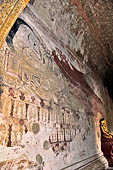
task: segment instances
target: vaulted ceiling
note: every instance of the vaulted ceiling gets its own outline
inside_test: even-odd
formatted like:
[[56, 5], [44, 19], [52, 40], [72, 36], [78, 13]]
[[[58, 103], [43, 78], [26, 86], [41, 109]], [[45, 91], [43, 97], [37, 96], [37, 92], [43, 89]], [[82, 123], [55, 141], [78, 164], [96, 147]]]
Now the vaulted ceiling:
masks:
[[[87, 64], [94, 72], [100, 76], [104, 83], [108, 88], [110, 91], [113, 81], [113, 1], [111, 0], [46, 0], [31, 0], [30, 2], [33, 6], [37, 15], [41, 17], [48, 26], [71, 51], [72, 52], [85, 64]], [[110, 92], [111, 96], [113, 95], [111, 90]]]

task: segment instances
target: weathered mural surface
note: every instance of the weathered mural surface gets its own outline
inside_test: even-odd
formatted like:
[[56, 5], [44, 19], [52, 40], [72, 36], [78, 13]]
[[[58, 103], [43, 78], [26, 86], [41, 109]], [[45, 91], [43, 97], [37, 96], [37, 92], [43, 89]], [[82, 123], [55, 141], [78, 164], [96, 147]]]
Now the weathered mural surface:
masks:
[[[101, 155], [100, 140], [100, 134], [99, 121], [102, 116], [105, 115], [100, 93], [96, 94], [94, 91], [99, 91], [96, 85], [93, 90], [92, 87], [83, 74], [81, 66], [77, 61], [74, 65], [65, 51], [54, 43], [45, 35], [39, 30], [34, 31], [29, 27], [21, 22], [19, 28], [13, 38], [13, 43], [8, 44], [4, 43], [3, 47], [0, 50], [0, 71], [1, 75], [0, 80], [1, 83], [0, 90], [1, 97], [0, 100], [0, 166], [1, 170], [9, 169], [12, 170], [20, 169], [43, 170], [59, 170], [64, 168], [72, 170], [84, 164], [87, 164], [89, 159], [96, 155]], [[86, 162], [83, 162], [82, 159], [86, 159]], [[95, 166], [99, 167], [98, 162]]]

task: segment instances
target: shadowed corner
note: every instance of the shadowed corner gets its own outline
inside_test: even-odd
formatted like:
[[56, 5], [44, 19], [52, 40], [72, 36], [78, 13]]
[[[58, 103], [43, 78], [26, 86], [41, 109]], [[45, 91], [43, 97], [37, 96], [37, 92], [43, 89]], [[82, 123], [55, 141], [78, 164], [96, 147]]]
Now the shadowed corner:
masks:
[[32, 6], [34, 4], [35, 0], [30, 0], [29, 2]]

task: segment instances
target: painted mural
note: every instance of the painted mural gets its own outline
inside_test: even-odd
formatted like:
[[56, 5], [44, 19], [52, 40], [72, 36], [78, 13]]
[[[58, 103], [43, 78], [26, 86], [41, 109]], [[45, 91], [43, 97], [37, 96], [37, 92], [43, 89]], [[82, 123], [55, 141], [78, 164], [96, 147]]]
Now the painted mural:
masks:
[[[20, 169], [43, 170], [59, 170], [65, 168], [71, 170], [80, 167], [79, 160], [81, 165], [87, 164], [90, 157], [101, 154], [100, 141], [101, 136], [100, 133], [99, 121], [103, 115], [105, 115], [103, 104], [99, 95], [97, 96], [86, 80], [79, 62], [75, 62], [75, 66], [73, 61], [65, 51], [54, 43], [44, 34], [40, 30], [34, 30], [20, 19], [18, 21], [19, 27], [13, 38], [12, 42], [5, 42], [3, 46], [0, 50], [0, 71], [1, 75], [0, 80], [1, 85], [0, 88], [0, 145], [0, 166], [1, 170], [9, 169], [12, 170]], [[85, 163], [81, 160], [86, 159]], [[72, 164], [75, 167], [71, 167]]]

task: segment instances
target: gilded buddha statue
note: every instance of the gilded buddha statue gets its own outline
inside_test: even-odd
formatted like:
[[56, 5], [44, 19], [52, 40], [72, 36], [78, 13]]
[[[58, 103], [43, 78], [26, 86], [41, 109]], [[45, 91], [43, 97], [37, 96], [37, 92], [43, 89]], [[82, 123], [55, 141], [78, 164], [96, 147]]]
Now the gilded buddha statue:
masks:
[[113, 138], [113, 135], [110, 133], [109, 132], [107, 128], [106, 120], [103, 118], [100, 120], [100, 124], [101, 132], [104, 138]]
[[108, 162], [109, 166], [109, 167], [113, 167], [113, 135], [110, 133], [109, 132], [107, 128], [106, 120], [103, 118], [100, 120], [100, 124], [101, 136], [101, 149], [104, 155]]

